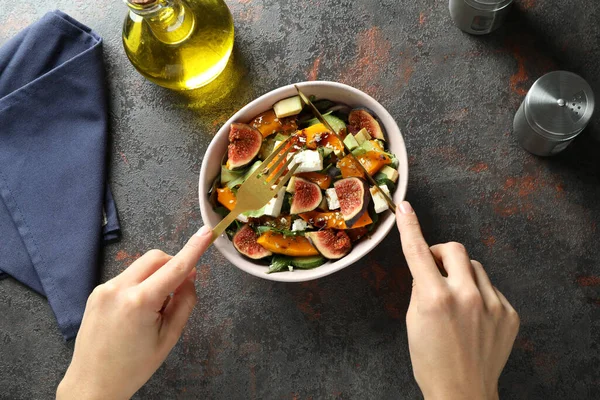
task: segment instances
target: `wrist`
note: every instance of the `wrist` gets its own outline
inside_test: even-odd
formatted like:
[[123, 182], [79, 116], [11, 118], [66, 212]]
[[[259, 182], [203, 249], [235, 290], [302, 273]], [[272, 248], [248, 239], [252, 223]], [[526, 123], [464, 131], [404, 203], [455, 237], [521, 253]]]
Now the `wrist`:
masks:
[[58, 386], [56, 393], [56, 400], [98, 400], [105, 398], [105, 394], [100, 390], [96, 390], [93, 385], [90, 385], [82, 380], [72, 379], [68, 372]]
[[465, 386], [455, 387], [436, 387], [434, 390], [427, 392], [423, 390], [424, 400], [499, 400], [497, 389], [494, 391], [485, 390], [484, 388], [479, 388], [466, 385]]
[[488, 397], [488, 400], [499, 400], [499, 395], [497, 387]]
[[499, 395], [496, 389], [496, 391], [487, 395], [481, 393], [453, 392], [449, 391], [441, 394], [433, 395], [424, 395], [424, 400], [499, 400]]

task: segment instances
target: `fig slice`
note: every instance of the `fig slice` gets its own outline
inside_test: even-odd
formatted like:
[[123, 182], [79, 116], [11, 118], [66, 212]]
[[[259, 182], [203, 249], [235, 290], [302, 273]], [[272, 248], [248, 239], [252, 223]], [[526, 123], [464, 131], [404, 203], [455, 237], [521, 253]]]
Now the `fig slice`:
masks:
[[313, 183], [303, 178], [296, 176], [295, 175], [293, 183], [293, 196], [290, 211], [291, 214], [299, 214], [314, 210], [320, 205], [323, 199], [322, 193], [320, 187], [315, 183]]
[[350, 177], [348, 178], [342, 179], [334, 183], [334, 187], [337, 195], [340, 206], [340, 211], [346, 223], [346, 227], [351, 228], [367, 210], [370, 199], [370, 196], [367, 184], [365, 183], [363, 179], [356, 177]]
[[385, 136], [383, 131], [379, 123], [373, 116], [370, 112], [364, 109], [354, 109], [349, 113], [348, 120], [350, 125], [359, 130], [365, 128], [371, 136], [376, 139], [385, 140]]
[[247, 124], [239, 123], [232, 123], [230, 128], [228, 152], [227, 168], [231, 170], [241, 168], [249, 164], [259, 153], [262, 143], [263, 138], [261, 132]]
[[243, 226], [237, 231], [233, 238], [233, 243], [236, 249], [242, 254], [252, 259], [260, 259], [272, 255], [271, 251], [267, 250], [257, 242], [257, 236], [254, 230], [247, 224]]
[[305, 235], [319, 252], [320, 254], [329, 259], [338, 259], [348, 254], [352, 248], [351, 239], [344, 231], [337, 231], [330, 229], [325, 229], [314, 232], [307, 232]]

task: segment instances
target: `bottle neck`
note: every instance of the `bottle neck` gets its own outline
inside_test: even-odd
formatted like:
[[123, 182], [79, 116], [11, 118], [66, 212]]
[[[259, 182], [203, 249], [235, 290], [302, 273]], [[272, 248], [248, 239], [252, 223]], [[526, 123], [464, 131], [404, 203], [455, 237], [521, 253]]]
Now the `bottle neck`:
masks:
[[168, 44], [175, 44], [180, 43], [187, 39], [193, 31], [195, 23], [195, 18], [188, 6], [180, 0], [155, 0], [151, 1], [129, 0], [125, 0], [131, 12], [138, 16], [142, 17], [158, 40]]

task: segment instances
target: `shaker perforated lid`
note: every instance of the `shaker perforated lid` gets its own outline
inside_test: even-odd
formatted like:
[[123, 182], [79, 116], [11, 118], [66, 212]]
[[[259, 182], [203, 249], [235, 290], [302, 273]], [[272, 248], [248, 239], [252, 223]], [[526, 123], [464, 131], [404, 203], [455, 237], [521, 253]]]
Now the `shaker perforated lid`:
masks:
[[524, 109], [526, 118], [532, 127], [541, 129], [542, 133], [555, 136], [568, 136], [576, 134], [582, 131], [591, 119], [594, 109], [594, 95], [588, 83], [578, 75], [567, 71], [553, 71], [539, 78], [533, 85], [526, 96]]

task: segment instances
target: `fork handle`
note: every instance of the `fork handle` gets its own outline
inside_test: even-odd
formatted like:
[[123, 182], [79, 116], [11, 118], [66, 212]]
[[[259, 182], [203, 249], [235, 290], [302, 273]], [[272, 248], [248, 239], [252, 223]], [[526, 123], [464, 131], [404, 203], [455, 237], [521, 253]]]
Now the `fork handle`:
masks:
[[232, 211], [212, 229], [212, 237], [211, 244], [218, 238], [235, 219], [239, 216], [240, 212], [237, 212], [235, 209]]

